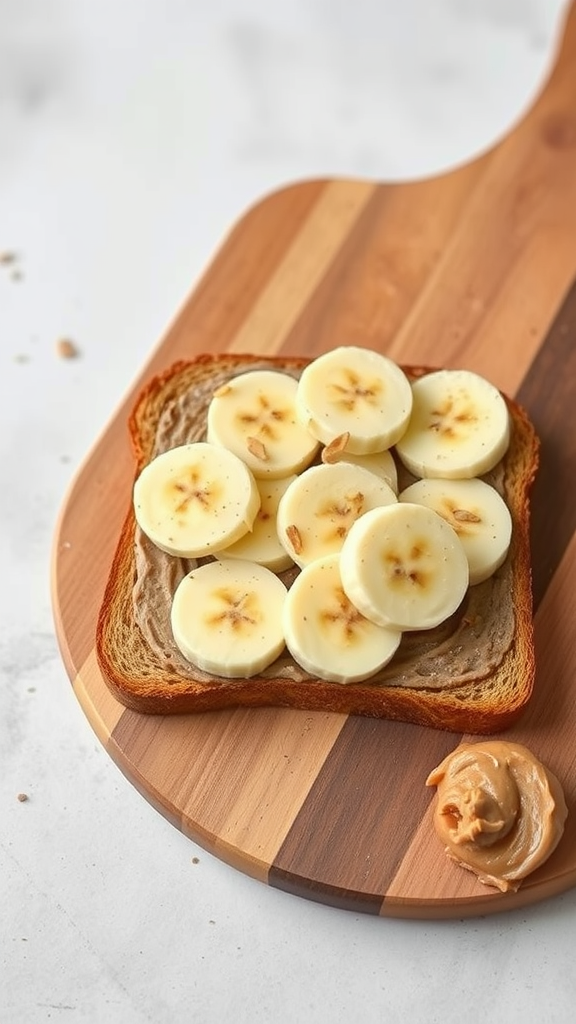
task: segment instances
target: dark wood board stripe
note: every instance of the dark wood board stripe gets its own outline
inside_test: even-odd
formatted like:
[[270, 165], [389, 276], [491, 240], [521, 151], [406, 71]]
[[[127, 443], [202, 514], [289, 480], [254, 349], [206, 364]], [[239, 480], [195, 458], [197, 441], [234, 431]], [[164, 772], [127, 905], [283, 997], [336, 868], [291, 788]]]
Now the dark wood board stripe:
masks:
[[[425, 747], [430, 771], [463, 737], [453, 733], [433, 733], [400, 723], [383, 723], [350, 718], [342, 730], [271, 868], [269, 879], [272, 885], [295, 894], [341, 906], [355, 905], [357, 910], [379, 914], [383, 900], [377, 894], [387, 892], [403, 857], [414, 838], [415, 829], [432, 797], [430, 790], [414, 793], [413, 780], [409, 783], [402, 751], [412, 745], [409, 734], [416, 728]], [[576, 429], [570, 430], [569, 423], [576, 423], [576, 280], [560, 307], [548, 333], [516, 396], [533, 417], [542, 443], [542, 465], [533, 494], [532, 538], [535, 610], [576, 529]], [[346, 773], [342, 766], [359, 765], [357, 751], [367, 752], [370, 764], [386, 764], [386, 777], [375, 801], [374, 790], [363, 786], [362, 774]], [[361, 861], [365, 860], [366, 889], [352, 891], [346, 884], [347, 878], [359, 878]], [[377, 823], [383, 820], [398, 822], [397, 831], [382, 834]], [[341, 879], [340, 886], [328, 885], [326, 879]], [[386, 854], [378, 857], [378, 845], [386, 846]], [[565, 367], [566, 372], [558, 380], [558, 366]], [[365, 807], [362, 800], [363, 791], [368, 794]]]
[[147, 716], [144, 730], [141, 715], [126, 710], [113, 727], [108, 745], [109, 752], [123, 768], [137, 765], [155, 805], [174, 822], [174, 803], [180, 809], [178, 825], [212, 851], [233, 862], [239, 859], [235, 849], [241, 848], [259, 876], [264, 876], [326, 756], [346, 720], [345, 716], [323, 712], [304, 714], [294, 710], [275, 708], [248, 709], [240, 707], [191, 716]]
[[[423, 786], [416, 791], [412, 774], [407, 770], [406, 751], [418, 744], [419, 756], [431, 771], [457, 744], [461, 737], [453, 733], [432, 731], [402, 723], [349, 717], [322, 767], [310, 793], [277, 855], [269, 873], [269, 884], [301, 896], [378, 915], [382, 904], [382, 893], [386, 892], [432, 798], [432, 791]], [[395, 822], [393, 831], [382, 827], [382, 821]], [[375, 766], [369, 778], [366, 773], [366, 764]], [[362, 890], [358, 886], [358, 879], [362, 879]], [[381, 777], [376, 776], [381, 765]]]
[[452, 186], [447, 190], [445, 179], [432, 179], [378, 189], [366, 205], [353, 228], [349, 231], [326, 273], [284, 341], [281, 352], [301, 352], [313, 356], [338, 345], [362, 345], [386, 351], [409, 313], [416, 297], [432, 274], [442, 255], [446, 238], [451, 237], [474, 188], [483, 173], [484, 161], [478, 161], [454, 173]]
[[541, 442], [540, 466], [531, 495], [531, 540], [534, 606], [537, 609], [576, 529], [576, 279], [562, 303], [549, 332], [538, 352], [517, 394], [518, 401], [525, 407], [534, 423]]

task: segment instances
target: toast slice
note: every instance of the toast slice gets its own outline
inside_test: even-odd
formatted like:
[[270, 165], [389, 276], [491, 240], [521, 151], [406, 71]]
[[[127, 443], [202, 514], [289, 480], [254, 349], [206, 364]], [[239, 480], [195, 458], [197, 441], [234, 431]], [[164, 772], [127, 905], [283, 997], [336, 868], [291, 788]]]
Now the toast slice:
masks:
[[[525, 708], [534, 686], [534, 659], [529, 531], [529, 492], [538, 466], [538, 438], [524, 410], [506, 397], [512, 423], [510, 448], [496, 468], [484, 478], [499, 490], [510, 508], [513, 522], [512, 542], [506, 561], [490, 579], [471, 588], [454, 616], [434, 629], [404, 634], [400, 647], [388, 665], [366, 682], [343, 685], [312, 678], [285, 652], [257, 678], [227, 680], [203, 672], [185, 660], [174, 643], [170, 626], [171, 598], [178, 583], [197, 563], [167, 555], [155, 548], [137, 527], [131, 506], [123, 524], [98, 619], [96, 645], [98, 662], [106, 683], [120, 702], [135, 711], [157, 714], [200, 712], [234, 706], [280, 706], [363, 715], [409, 722], [440, 729], [477, 734], [495, 733], [511, 725]], [[265, 368], [281, 370], [298, 377], [307, 359], [218, 354], [178, 363], [151, 380], [141, 394], [128, 421], [135, 461], [135, 478], [150, 460], [168, 448], [205, 438], [205, 414], [213, 392], [243, 370]], [[432, 371], [423, 367], [403, 367], [409, 378], [414, 379]], [[284, 578], [290, 584], [290, 570]]]

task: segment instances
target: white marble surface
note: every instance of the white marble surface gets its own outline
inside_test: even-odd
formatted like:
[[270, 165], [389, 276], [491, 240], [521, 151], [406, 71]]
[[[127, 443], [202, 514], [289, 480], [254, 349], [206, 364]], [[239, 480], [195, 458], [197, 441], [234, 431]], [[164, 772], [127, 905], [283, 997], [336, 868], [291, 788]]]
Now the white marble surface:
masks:
[[[549, 67], [563, 7], [561, 0], [300, 0], [100, 0], [0, 0], [0, 250], [18, 253], [17, 268], [0, 265], [0, 564], [3, 581], [0, 622], [0, 1020], [9, 1024], [55, 1021], [135, 1024], [173, 1022], [398, 1022], [522, 1021], [567, 1022], [574, 1019], [576, 988], [573, 960], [576, 891], [522, 912], [465, 922], [421, 923], [377, 919], [317, 905], [268, 888], [224, 865], [183, 838], [136, 793], [100, 747], [72, 694], [54, 640], [49, 591], [49, 557], [54, 520], [76, 468], [233, 220], [261, 193], [287, 181], [319, 174], [366, 175], [386, 179], [426, 175], [467, 159], [499, 137], [529, 104]], [[55, 341], [64, 335], [77, 341], [81, 356], [68, 362], [55, 357]]]

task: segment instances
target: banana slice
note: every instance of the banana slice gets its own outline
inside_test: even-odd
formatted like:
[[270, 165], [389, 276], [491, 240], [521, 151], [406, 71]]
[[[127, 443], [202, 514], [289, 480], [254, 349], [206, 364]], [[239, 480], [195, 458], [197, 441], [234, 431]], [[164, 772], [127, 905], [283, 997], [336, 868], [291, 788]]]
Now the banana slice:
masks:
[[233, 452], [246, 463], [256, 478], [283, 478], [299, 472], [311, 463], [319, 447], [318, 442], [298, 421], [295, 404], [298, 382], [290, 375], [277, 371], [257, 370], [238, 375], [216, 391], [209, 405], [207, 415], [207, 440]]
[[475, 585], [489, 578], [505, 560], [511, 542], [512, 522], [510, 511], [499, 493], [487, 483], [479, 479], [459, 480], [424, 479], [416, 482], [400, 493], [398, 501], [420, 504], [432, 509], [445, 519], [457, 534], [464, 548], [469, 563], [469, 584]]
[[268, 569], [247, 561], [223, 561], [208, 562], [188, 574], [179, 584], [174, 595], [171, 612], [171, 622], [174, 640], [184, 657], [203, 670], [227, 678], [248, 678], [260, 672], [277, 658], [285, 646], [282, 624], [282, 614], [287, 590], [280, 579]]
[[336, 438], [328, 445], [323, 448], [321, 454], [322, 462], [326, 464], [334, 464], [338, 462], [352, 463], [368, 470], [385, 480], [395, 493], [398, 494], [398, 477], [397, 468], [392, 453], [388, 450], [361, 455], [350, 453], [346, 448], [350, 435], [346, 433]]
[[196, 442], [171, 449], [160, 455], [145, 467], [135, 482], [133, 496], [135, 518], [142, 530], [157, 547], [169, 554], [182, 557], [201, 557], [232, 543], [251, 529], [260, 505], [260, 498], [254, 477], [239, 458], [225, 449], [202, 442]]
[[505, 401], [498, 389], [477, 374], [466, 370], [442, 370], [427, 375], [412, 383], [413, 407], [408, 428], [396, 445], [396, 450], [401, 460], [410, 472], [419, 477], [435, 477], [447, 479], [464, 479], [481, 475], [494, 467], [507, 451], [510, 438], [509, 414]]
[[252, 531], [246, 534], [233, 544], [227, 547], [221, 552], [215, 552], [216, 558], [238, 558], [258, 563], [275, 572], [281, 572], [293, 566], [293, 561], [280, 542], [276, 528], [278, 503], [290, 484], [298, 478], [294, 475], [287, 478], [276, 480], [256, 480], [260, 497], [260, 507], [253, 524]]
[[347, 598], [342, 587], [339, 566], [339, 555], [332, 555], [317, 560], [302, 570], [289, 590], [283, 610], [283, 625], [286, 645], [293, 657], [305, 670], [322, 679], [345, 684], [367, 679], [389, 662], [397, 649], [401, 638], [401, 631], [376, 625], [364, 617]]
[[397, 502], [396, 495], [385, 481], [362, 467], [343, 462], [331, 465], [325, 464], [311, 467], [298, 476], [285, 492], [278, 505], [277, 528], [280, 541], [294, 562], [302, 568], [316, 559], [339, 551], [353, 522], [370, 509]]
[[462, 544], [453, 529], [434, 511], [420, 504], [398, 503], [369, 511], [352, 525], [341, 551], [340, 569], [344, 591], [351, 602], [370, 620], [380, 625], [409, 630], [432, 628], [450, 616], [461, 603], [468, 586], [468, 563]]
[[337, 348], [317, 358], [304, 369], [297, 387], [296, 405], [299, 418], [310, 432], [326, 445], [345, 433], [349, 435], [346, 447], [351, 454], [364, 454], [388, 449], [399, 440], [408, 425], [412, 404], [412, 392], [407, 377], [393, 361], [375, 351], [351, 346]]

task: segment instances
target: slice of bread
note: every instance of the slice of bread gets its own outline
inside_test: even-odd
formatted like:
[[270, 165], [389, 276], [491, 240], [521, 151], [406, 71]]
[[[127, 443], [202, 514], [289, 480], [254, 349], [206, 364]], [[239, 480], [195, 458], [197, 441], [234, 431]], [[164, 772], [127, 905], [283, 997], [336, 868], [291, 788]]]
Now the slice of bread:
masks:
[[[233, 706], [277, 706], [355, 714], [398, 720], [448, 730], [480, 734], [493, 733], [512, 725], [525, 707], [533, 690], [534, 660], [529, 532], [529, 492], [538, 464], [538, 441], [527, 415], [513, 400], [506, 398], [512, 425], [510, 446], [503, 460], [486, 478], [505, 498], [513, 519], [512, 543], [506, 561], [489, 580], [470, 588], [460, 608], [448, 621], [433, 629], [405, 634], [397, 652], [387, 666], [366, 682], [344, 685], [311, 678], [285, 653], [257, 678], [225, 680], [200, 671], [183, 658], [173, 640], [170, 627], [170, 604], [177, 583], [196, 563], [160, 553], [138, 529], [130, 506], [117, 545], [97, 624], [96, 651], [103, 678], [119, 701], [133, 710], [157, 714], [199, 712]], [[201, 356], [189, 362], [180, 362], [150, 381], [140, 396], [129, 420], [136, 476], [150, 460], [166, 448], [205, 438], [205, 414], [213, 392], [230, 378], [248, 369], [273, 368], [298, 376], [308, 360], [221, 354]], [[412, 380], [431, 371], [424, 367], [403, 367]], [[293, 569], [283, 577], [289, 586], [292, 577]]]

